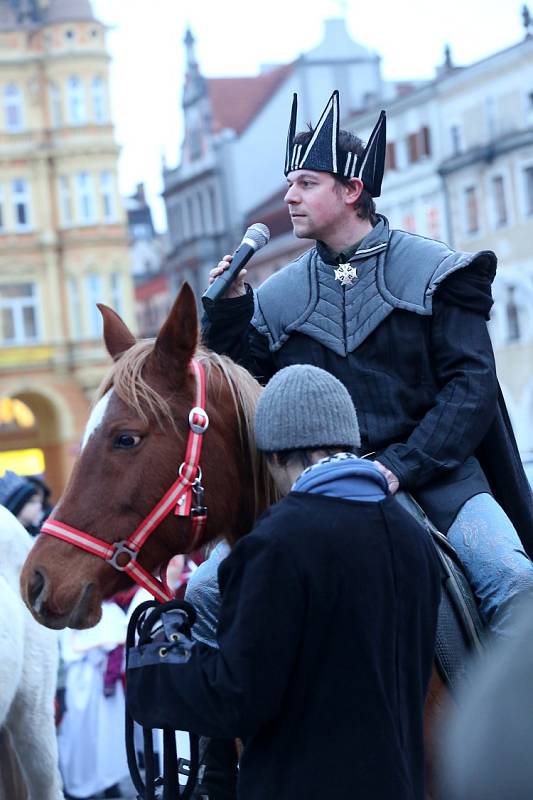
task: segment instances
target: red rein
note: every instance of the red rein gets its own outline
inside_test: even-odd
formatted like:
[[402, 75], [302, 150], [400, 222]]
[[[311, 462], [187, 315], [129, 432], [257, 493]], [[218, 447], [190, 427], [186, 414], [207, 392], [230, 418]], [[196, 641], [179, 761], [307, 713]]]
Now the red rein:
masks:
[[104, 559], [117, 570], [126, 572], [137, 584], [146, 589], [158, 600], [162, 602], [172, 599], [172, 595], [165, 583], [157, 579], [137, 563], [138, 554], [149, 537], [174, 508], [176, 516], [191, 516], [192, 536], [189, 551], [195, 549], [203, 534], [207, 518], [207, 510], [203, 503], [202, 473], [199, 465], [203, 435], [210, 424], [205, 408], [205, 375], [201, 363], [193, 359], [190, 365], [196, 380], [196, 403], [188, 415], [189, 433], [185, 457], [178, 471], [178, 478], [157, 504], [128, 539], [111, 544], [53, 519], [46, 520], [40, 532], [59, 538]]

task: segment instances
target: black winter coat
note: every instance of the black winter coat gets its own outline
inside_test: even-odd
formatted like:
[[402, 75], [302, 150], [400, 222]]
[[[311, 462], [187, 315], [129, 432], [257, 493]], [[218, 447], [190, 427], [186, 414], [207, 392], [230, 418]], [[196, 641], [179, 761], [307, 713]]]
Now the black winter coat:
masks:
[[462, 269], [443, 281], [434, 295], [431, 317], [396, 309], [353, 351], [344, 358], [303, 333], [294, 333], [278, 351], [270, 352], [267, 339], [250, 324], [253, 313], [253, 296], [250, 288], [246, 296], [217, 302], [204, 316], [202, 328], [204, 344], [217, 352], [227, 354], [266, 383], [278, 369], [297, 363], [308, 363], [326, 369], [345, 384], [357, 409], [363, 453], [376, 452], [376, 457], [398, 476], [402, 488], [412, 493], [437, 526], [445, 534], [464, 503], [479, 492], [492, 492], [513, 522], [529, 554], [533, 557], [533, 497], [523, 470], [508, 415], [498, 385], [492, 348], [486, 323], [492, 303], [490, 275]]
[[317, 495], [293, 493], [265, 513], [250, 534], [241, 539], [219, 569], [222, 603], [218, 636], [219, 652], [197, 643], [188, 662], [158, 668], [157, 681], [146, 667], [134, 695], [128, 694], [128, 706], [134, 718], [148, 726], [166, 725], [215, 737], [241, 737], [245, 743], [238, 784], [238, 800], [329, 800], [336, 797], [369, 800], [423, 800], [423, 704], [431, 670], [440, 590], [439, 567], [430, 537], [392, 497], [378, 503], [343, 500]]

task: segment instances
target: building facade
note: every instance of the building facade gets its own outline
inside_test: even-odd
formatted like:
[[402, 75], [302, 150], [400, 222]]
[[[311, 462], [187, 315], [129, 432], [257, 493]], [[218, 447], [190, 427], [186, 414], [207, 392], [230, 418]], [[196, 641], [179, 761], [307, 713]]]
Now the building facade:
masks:
[[132, 196], [126, 198], [124, 203], [127, 215], [131, 260], [131, 266], [135, 289], [135, 316], [138, 335], [143, 338], [155, 336], [169, 312], [173, 299], [168, 275], [163, 269], [168, 236], [155, 233], [151, 210], [145, 195], [144, 184], [140, 183]]
[[468, 67], [445, 76], [439, 83], [439, 100], [443, 157], [439, 170], [443, 180], [449, 214], [450, 239], [456, 248], [471, 251], [491, 248], [498, 256], [499, 264], [493, 292], [495, 301], [489, 328], [494, 346], [500, 380], [520, 447], [525, 452], [533, 452], [533, 261], [533, 39], [528, 32], [522, 42]]
[[[199, 295], [207, 282], [207, 273], [223, 254], [234, 249], [247, 225], [259, 220], [271, 228], [272, 237], [269, 245], [254, 256], [247, 278], [255, 286], [310, 247], [311, 241], [295, 240], [284, 200], [285, 188], [282, 167], [292, 92], [299, 93], [299, 130], [311, 119], [315, 124], [333, 88], [340, 89], [342, 125], [366, 141], [382, 108], [387, 109], [387, 157], [382, 193], [376, 205], [394, 227], [450, 243], [453, 248], [468, 250], [494, 249], [500, 260], [494, 288], [495, 304], [489, 328], [494, 345], [500, 378], [521, 450], [533, 451], [533, 259], [530, 242], [533, 238], [533, 40], [530, 23], [525, 24], [525, 37], [514, 46], [473, 64], [456, 66], [448, 46], [433, 78], [423, 81], [385, 82], [380, 75], [380, 58], [350, 39], [342, 20], [329, 20], [322, 44], [290, 64], [268, 69], [255, 78], [204, 79], [196, 61], [192, 36], [186, 35], [187, 70], [184, 94], [185, 135], [181, 165], [165, 174], [165, 190], [172, 254], [169, 270], [174, 280], [188, 277]], [[206, 240], [204, 223], [210, 202], [209, 221], [214, 237]], [[203, 186], [203, 206], [196, 193]]]
[[[293, 93], [298, 92], [300, 122], [303, 127], [307, 119], [317, 119], [328, 97], [335, 88], [341, 88], [346, 111], [357, 109], [396, 90], [382, 80], [380, 57], [351, 39], [342, 19], [326, 20], [323, 39], [316, 47], [289, 64], [264, 67], [256, 77], [205, 78], [196, 59], [194, 38], [189, 30], [185, 36], [186, 74], [183, 92], [184, 136], [180, 162], [176, 168], [165, 170], [163, 174], [165, 199], [171, 248], [167, 268], [175, 289], [186, 278], [199, 296], [207, 285], [209, 271], [226, 252], [232, 252], [238, 245], [249, 221], [264, 221], [250, 216], [254, 208], [258, 213], [272, 206], [284, 185], [283, 168], [288, 116]], [[272, 245], [254, 259], [254, 266], [260, 266], [260, 256], [267, 259], [265, 270], [271, 269]]]
[[[520, 448], [525, 453], [533, 451], [533, 264], [531, 244], [533, 237], [533, 39], [527, 29], [524, 39], [513, 46], [467, 66], [454, 67], [449, 49], [434, 79], [387, 104], [388, 136], [386, 170], [378, 210], [386, 216], [394, 227], [445, 241], [455, 248], [464, 251], [493, 250], [498, 256], [498, 269], [493, 288], [494, 303], [489, 328], [495, 352], [499, 377]], [[345, 121], [345, 125], [365, 139], [379, 110], [378, 105]]]
[[109, 56], [106, 49], [105, 27], [94, 18], [89, 0], [0, 0], [0, 393], [6, 409], [14, 399], [32, 411], [34, 422], [23, 429], [10, 414], [0, 418], [0, 450], [3, 454], [2, 465], [22, 464], [20, 452], [30, 445], [40, 451], [46, 475], [57, 497], [71, 468], [94, 391], [109, 363], [101, 341], [101, 324], [96, 302], [107, 302], [129, 321], [133, 322], [133, 291], [131, 282], [127, 232], [117, 184], [118, 151], [110, 115], [108, 88]]

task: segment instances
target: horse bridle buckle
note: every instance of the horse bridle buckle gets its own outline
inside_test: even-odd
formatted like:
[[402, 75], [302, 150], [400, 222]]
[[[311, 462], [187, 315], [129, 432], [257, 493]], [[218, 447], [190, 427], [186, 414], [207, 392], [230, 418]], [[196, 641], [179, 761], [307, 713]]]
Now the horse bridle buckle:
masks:
[[197, 434], [204, 434], [209, 425], [209, 418], [205, 410], [198, 406], [194, 406], [191, 410], [188, 417], [189, 425], [192, 431]]
[[[108, 560], [109, 564], [119, 571], [125, 571], [132, 561], [136, 561], [138, 554], [128, 543], [127, 541], [122, 541], [114, 544], [114, 551], [112, 556]], [[127, 556], [127, 561], [122, 565], [118, 563], [118, 558], [123, 554]]]

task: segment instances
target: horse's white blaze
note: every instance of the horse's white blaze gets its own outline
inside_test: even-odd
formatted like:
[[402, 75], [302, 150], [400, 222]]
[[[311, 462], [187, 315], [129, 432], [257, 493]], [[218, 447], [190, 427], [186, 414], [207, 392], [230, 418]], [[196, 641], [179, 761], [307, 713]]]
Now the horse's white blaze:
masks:
[[85, 429], [81, 445], [81, 450], [84, 449], [89, 439], [103, 422], [112, 393], [110, 389], [98, 402], [93, 408]]

